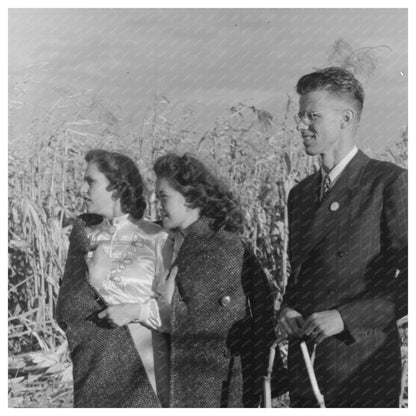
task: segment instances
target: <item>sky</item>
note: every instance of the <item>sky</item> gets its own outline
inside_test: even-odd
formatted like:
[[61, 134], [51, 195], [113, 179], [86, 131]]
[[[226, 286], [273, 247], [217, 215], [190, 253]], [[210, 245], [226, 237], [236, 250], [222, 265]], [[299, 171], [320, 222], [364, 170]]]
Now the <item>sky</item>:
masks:
[[8, 58], [9, 80], [27, 79], [24, 99], [10, 89], [9, 101], [17, 102], [9, 122], [16, 128], [17, 136], [25, 134], [34, 118], [46, 112], [65, 91], [88, 91], [119, 108], [125, 125], [138, 128], [148, 107], [152, 104], [155, 94], [164, 95], [172, 102], [194, 111], [195, 129], [201, 136], [225, 110], [241, 102], [267, 110], [277, 119], [282, 115], [289, 95], [297, 100], [294, 88], [299, 77], [327, 64], [329, 50], [336, 40], [342, 38], [355, 50], [363, 47], [387, 45], [376, 49], [377, 67], [372, 77], [364, 82], [366, 100], [359, 134], [361, 147], [377, 152], [399, 140], [401, 131], [407, 124], [408, 70], [407, 9], [234, 9], [8, 9]]

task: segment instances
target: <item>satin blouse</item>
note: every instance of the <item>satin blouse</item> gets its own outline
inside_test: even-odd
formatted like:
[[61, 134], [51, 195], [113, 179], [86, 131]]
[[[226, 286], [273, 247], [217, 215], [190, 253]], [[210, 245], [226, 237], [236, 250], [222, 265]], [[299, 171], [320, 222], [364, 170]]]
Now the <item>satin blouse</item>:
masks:
[[114, 218], [111, 223], [108, 219], [93, 227], [87, 227], [87, 235], [89, 239], [91, 249], [86, 256], [90, 282], [109, 305], [114, 305], [124, 303], [141, 303], [140, 314], [138, 321], [151, 328], [164, 332], [168, 331], [169, 323], [170, 307], [165, 297], [165, 285], [171, 262], [173, 242], [163, 228], [151, 222], [143, 220], [135, 220], [131, 215], [127, 214], [122, 216]]

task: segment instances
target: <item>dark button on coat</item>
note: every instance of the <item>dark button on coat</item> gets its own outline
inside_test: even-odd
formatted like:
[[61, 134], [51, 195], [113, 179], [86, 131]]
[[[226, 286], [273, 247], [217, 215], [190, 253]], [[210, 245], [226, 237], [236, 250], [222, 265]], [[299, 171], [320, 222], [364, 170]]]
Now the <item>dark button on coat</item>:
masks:
[[[257, 406], [261, 398], [262, 378], [266, 373], [268, 350], [274, 339], [273, 306], [273, 298], [267, 280], [256, 265], [245, 256], [245, 250], [238, 234], [220, 230], [215, 232], [211, 229], [207, 218], [201, 218], [185, 230], [185, 238], [177, 258], [178, 272], [176, 278], [176, 287], [172, 301], [171, 334], [171, 384], [170, 407], [230, 407]], [[243, 262], [246, 266], [243, 271]]]

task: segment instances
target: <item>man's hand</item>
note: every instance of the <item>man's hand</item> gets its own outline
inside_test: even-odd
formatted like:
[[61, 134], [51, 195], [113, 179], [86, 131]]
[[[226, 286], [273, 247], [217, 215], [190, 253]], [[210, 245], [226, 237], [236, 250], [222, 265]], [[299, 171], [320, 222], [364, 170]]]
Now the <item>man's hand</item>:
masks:
[[104, 310], [99, 313], [98, 316], [101, 319], [107, 319], [110, 324], [117, 326], [123, 326], [129, 323], [138, 318], [140, 311], [140, 303], [124, 303], [111, 306]]
[[304, 335], [310, 336], [315, 339], [315, 343], [319, 343], [326, 338], [338, 334], [344, 330], [344, 323], [340, 314], [338, 310], [330, 310], [319, 312], [314, 313], [307, 318], [303, 325], [301, 329]]
[[299, 338], [303, 336], [301, 329], [304, 324], [304, 319], [302, 315], [298, 312], [292, 309], [286, 307], [281, 310], [279, 315], [279, 319], [278, 321], [280, 333], [285, 337], [287, 336], [291, 337], [295, 336]]

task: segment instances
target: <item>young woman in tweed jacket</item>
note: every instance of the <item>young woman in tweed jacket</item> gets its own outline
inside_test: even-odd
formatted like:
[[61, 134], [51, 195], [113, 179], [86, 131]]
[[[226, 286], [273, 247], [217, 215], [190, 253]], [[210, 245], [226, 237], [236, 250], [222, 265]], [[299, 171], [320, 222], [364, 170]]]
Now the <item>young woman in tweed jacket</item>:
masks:
[[166, 287], [166, 298], [171, 304], [170, 407], [257, 407], [261, 401], [262, 378], [266, 373], [268, 350], [274, 339], [273, 300], [268, 281], [255, 258], [243, 244], [239, 232], [242, 228], [243, 216], [239, 203], [227, 187], [210, 172], [203, 163], [188, 154], [182, 155], [168, 154], [159, 158], [153, 166], [157, 177], [156, 192], [163, 209], [165, 227], [175, 230], [174, 260]]

